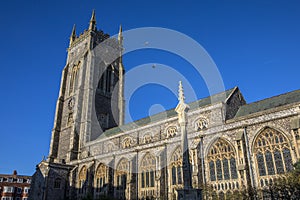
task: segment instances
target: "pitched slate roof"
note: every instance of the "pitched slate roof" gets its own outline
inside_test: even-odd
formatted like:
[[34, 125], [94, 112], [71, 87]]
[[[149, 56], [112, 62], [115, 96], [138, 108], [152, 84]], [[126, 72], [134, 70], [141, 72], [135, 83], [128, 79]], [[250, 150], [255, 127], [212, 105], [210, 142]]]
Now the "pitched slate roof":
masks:
[[[175, 108], [147, 117], [143, 118], [133, 122], [123, 125], [119, 127], [115, 127], [107, 130], [100, 136], [100, 138], [104, 136], [104, 137], [115, 134], [120, 133], [124, 131], [131, 130], [138, 127], [142, 126], [165, 119], [166, 117], [169, 118], [176, 116], [177, 115]], [[214, 103], [221, 102], [228, 98], [237, 88], [237, 87], [233, 88], [225, 91], [205, 98], [192, 102], [188, 104], [190, 106], [190, 110], [194, 110], [200, 107], [203, 107], [211, 104], [212, 99]]]
[[241, 106], [236, 114], [234, 118], [235, 118], [248, 115], [254, 113], [266, 110], [293, 103], [298, 102], [300, 101], [300, 90], [296, 90], [291, 92], [272, 97], [248, 104]]

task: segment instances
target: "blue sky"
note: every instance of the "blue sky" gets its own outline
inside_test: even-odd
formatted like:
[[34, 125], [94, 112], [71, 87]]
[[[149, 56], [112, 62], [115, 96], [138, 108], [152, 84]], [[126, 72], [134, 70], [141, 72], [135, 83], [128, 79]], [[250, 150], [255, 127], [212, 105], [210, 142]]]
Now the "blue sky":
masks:
[[[118, 32], [119, 24], [122, 24], [124, 30], [142, 27], [162, 27], [172, 29], [188, 35], [204, 47], [216, 64], [222, 76], [226, 90], [238, 85], [248, 103], [297, 89], [299, 89], [300, 45], [300, 1], [232, 1], [160, 1], [156, 0], [148, 1], [81, 1], [77, 0], [69, 1], [0, 1], [0, 17], [1, 29], [0, 33], [1, 47], [0, 85], [1, 93], [0, 104], [1, 108], [0, 123], [1, 127], [0, 140], [0, 173], [11, 173], [15, 169], [21, 174], [30, 175], [34, 173], [35, 167], [48, 152], [56, 102], [58, 96], [61, 72], [65, 64], [66, 53], [73, 24], [77, 26], [77, 34], [87, 28], [92, 9], [96, 9], [97, 27], [112, 35]], [[127, 70], [146, 63], [161, 63], [176, 68], [190, 81], [199, 98], [210, 95], [201, 76], [196, 76], [191, 67], [185, 60], [171, 53], [157, 50], [143, 50], [124, 55], [124, 63]], [[129, 102], [131, 114], [134, 120], [147, 116], [151, 105], [160, 104], [167, 109], [176, 106], [177, 100], [176, 96], [167, 89], [158, 85], [145, 85], [136, 91]]]

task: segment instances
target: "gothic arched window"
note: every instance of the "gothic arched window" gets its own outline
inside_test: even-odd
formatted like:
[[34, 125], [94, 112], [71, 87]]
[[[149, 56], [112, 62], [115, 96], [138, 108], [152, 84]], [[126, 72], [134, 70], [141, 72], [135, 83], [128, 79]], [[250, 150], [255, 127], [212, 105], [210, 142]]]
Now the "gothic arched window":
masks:
[[107, 184], [108, 178], [108, 169], [104, 164], [100, 164], [97, 169], [96, 172], [95, 176], [95, 180], [96, 192], [102, 192], [104, 189], [106, 182]]
[[182, 153], [181, 148], [177, 148], [174, 152], [171, 158], [171, 180], [172, 185], [182, 185], [183, 181], [182, 172]]
[[107, 93], [107, 94], [111, 93], [113, 88], [112, 89], [114, 79], [113, 74], [113, 68], [111, 65], [107, 67], [106, 68], [102, 75], [98, 85], [98, 89], [99, 89], [103, 92]]
[[73, 92], [76, 85], [77, 76], [79, 68], [80, 62], [78, 64], [73, 66], [71, 73], [71, 77], [69, 85], [69, 94], [70, 96]]
[[154, 194], [155, 179], [156, 161], [154, 156], [153, 156], [149, 153], [147, 153], [144, 157], [141, 162], [140, 169], [140, 178], [141, 196], [143, 198], [153, 198]]
[[254, 151], [259, 179], [260, 184], [261, 188], [273, 179], [267, 179], [267, 177], [274, 176], [287, 172], [293, 169], [292, 162], [291, 154], [291, 150], [287, 138], [283, 134], [276, 130], [271, 128], [267, 127], [258, 135], [254, 143]]
[[234, 149], [228, 142], [223, 139], [218, 139], [211, 147], [207, 156], [208, 165], [209, 169], [209, 176], [213, 186], [219, 190], [227, 190], [231, 188], [231, 186], [236, 185], [238, 176], [237, 172], [236, 161], [236, 156], [234, 150]]
[[80, 171], [79, 176], [79, 193], [85, 193], [86, 186], [87, 170], [86, 166], [83, 166]]
[[123, 199], [125, 199], [125, 193], [127, 182], [128, 175], [129, 171], [129, 165], [128, 160], [124, 158], [119, 163], [116, 170], [116, 184], [117, 194], [118, 198]]

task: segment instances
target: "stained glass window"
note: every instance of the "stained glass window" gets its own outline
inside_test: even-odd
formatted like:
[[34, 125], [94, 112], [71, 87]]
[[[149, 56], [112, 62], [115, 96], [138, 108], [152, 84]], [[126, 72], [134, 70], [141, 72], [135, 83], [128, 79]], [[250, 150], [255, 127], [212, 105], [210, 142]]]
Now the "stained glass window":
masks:
[[[283, 134], [276, 130], [271, 128], [267, 127], [259, 134], [254, 144], [254, 154], [256, 154], [256, 160], [257, 168], [259, 176], [273, 175], [280, 174], [293, 169], [292, 163], [291, 152], [289, 143], [287, 139]], [[260, 146], [260, 140], [265, 144], [262, 146]], [[264, 179], [266, 186], [268, 180]]]
[[231, 158], [230, 160], [231, 172], [231, 178], [233, 179], [237, 179], [238, 177], [237, 173], [236, 162], [235, 158]]
[[146, 171], [146, 187], [149, 187], [150, 186], [149, 181], [149, 173], [150, 172]]
[[280, 154], [279, 150], [275, 150], [274, 155], [275, 162], [277, 173], [280, 174], [284, 173], [284, 168], [282, 160], [281, 153]]
[[223, 160], [223, 165], [224, 179], [226, 180], [230, 179], [229, 171], [228, 160], [226, 159]]
[[121, 194], [124, 193], [126, 189], [127, 176], [129, 171], [129, 164], [127, 159], [122, 159], [119, 163], [117, 167], [116, 173], [117, 179], [117, 190], [121, 191], [120, 195]]
[[87, 170], [86, 166], [83, 166], [80, 171], [79, 176], [79, 186], [80, 190], [79, 191], [80, 193], [84, 193], [85, 191], [85, 186], [87, 174]]
[[104, 164], [100, 164], [97, 169], [96, 172], [95, 176], [96, 180], [95, 179], [96, 183], [96, 190], [97, 192], [102, 191], [104, 186], [105, 186], [105, 182], [107, 175], [107, 168]]
[[217, 178], [218, 180], [222, 180], [222, 174], [221, 161], [219, 160], [216, 161], [217, 174]]
[[183, 167], [179, 166], [178, 165], [177, 170], [178, 184], [182, 184], [182, 168]]
[[215, 172], [215, 168], [214, 161], [210, 161], [209, 163], [210, 173], [210, 177], [211, 181], [215, 181], [216, 179]]
[[[215, 142], [209, 151], [208, 158], [209, 165], [210, 179], [212, 181], [221, 181], [233, 179], [237, 179], [238, 177], [236, 167], [234, 148], [226, 141], [222, 139], [219, 139], [216, 143]], [[223, 188], [225, 188], [224, 185]]]
[[153, 169], [150, 173], [150, 187], [154, 187], [154, 172]]
[[143, 189], [144, 188], [154, 187], [154, 182], [155, 170], [155, 166], [156, 162], [155, 161], [155, 157], [153, 156], [149, 153], [147, 153], [144, 157], [141, 163], [140, 170], [141, 172], [140, 181]]
[[272, 154], [270, 151], [266, 151], [265, 156], [266, 163], [268, 171], [268, 175], [274, 175], [275, 173], [273, 161]]
[[264, 162], [264, 158], [262, 153], [257, 153], [256, 155], [257, 163], [259, 167], [258, 170], [259, 168], [259, 175], [261, 176], [265, 176], [266, 174], [266, 172]]
[[172, 168], [172, 185], [176, 185], [176, 181], [177, 183], [176, 178], [176, 168], [174, 165]]
[[141, 187], [144, 188], [145, 186], [145, 180], [144, 173], [142, 173], [141, 176]]
[[286, 148], [283, 150], [283, 155], [286, 168], [286, 171], [290, 171], [293, 170], [292, 160], [290, 152], [290, 150]]
[[182, 176], [183, 176], [182, 171], [182, 153], [181, 148], [177, 148], [174, 152], [171, 158], [171, 162], [172, 178], [172, 185], [181, 185], [183, 181]]

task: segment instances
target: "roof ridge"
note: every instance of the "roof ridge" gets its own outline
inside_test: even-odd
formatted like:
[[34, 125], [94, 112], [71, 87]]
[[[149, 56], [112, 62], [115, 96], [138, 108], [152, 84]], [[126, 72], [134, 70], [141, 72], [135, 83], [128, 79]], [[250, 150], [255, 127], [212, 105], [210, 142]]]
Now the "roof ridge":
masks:
[[[155, 114], [147, 116], [134, 121], [132, 121], [123, 125], [114, 127], [106, 130], [105, 132], [104, 130], [104, 135], [107, 134], [111, 134], [108, 132], [114, 131], [121, 130], [121, 131], [125, 129], [126, 130], [127, 128], [132, 129], [130, 126], [139, 126], [143, 121], [144, 120], [149, 120], [149, 119], [157, 117], [163, 114], [166, 114], [168, 118], [169, 117], [173, 116], [177, 113], [172, 113], [170, 112], [175, 112], [175, 107], [172, 108]], [[205, 103], [206, 103], [205, 99], [206, 100], [212, 97], [220, 95], [225, 93], [226, 98], [223, 100], [226, 101], [227, 97], [228, 96], [237, 88], [239, 88], [236, 86], [234, 87], [229, 89], [209, 96], [204, 97], [194, 101], [188, 103], [189, 106], [191, 106], [191, 110], [195, 109], [194, 105], [201, 102], [201, 101]], [[211, 102], [207, 102], [209, 103], [201, 106], [198, 107], [200, 107], [205, 106], [211, 104]], [[228, 94], [227, 96], [227, 92], [231, 92]], [[149, 123], [147, 121], [145, 125]], [[155, 121], [157, 121], [156, 119]]]
[[244, 105], [242, 106], [245, 106], [257, 103], [264, 101], [271, 100], [269, 99], [275, 98], [281, 96], [282, 96], [296, 92], [300, 92], [300, 89], [296, 89], [298, 90], [295, 90], [283, 93], [269, 97], [262, 99], [261, 99], [257, 101], [252, 102]]
[[257, 101], [247, 104], [241, 106], [238, 110], [234, 117], [235, 118], [245, 116], [262, 111], [271, 109], [282, 106], [291, 104], [295, 102], [299, 102], [300, 100], [300, 90], [298, 89], [281, 94], [270, 97]]

